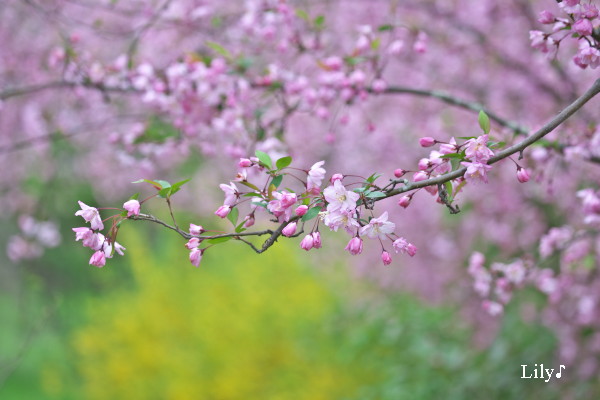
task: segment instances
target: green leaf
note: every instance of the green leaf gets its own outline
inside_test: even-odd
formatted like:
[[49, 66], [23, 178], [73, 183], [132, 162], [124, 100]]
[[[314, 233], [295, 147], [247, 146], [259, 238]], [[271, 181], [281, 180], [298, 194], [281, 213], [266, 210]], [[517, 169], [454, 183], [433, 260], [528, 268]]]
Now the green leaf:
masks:
[[261, 191], [258, 187], [251, 183], [246, 181], [242, 181], [238, 182], [250, 188], [259, 192]]
[[180, 190], [181, 186], [182, 186], [191, 180], [191, 178], [178, 182], [174, 183], [171, 187], [171, 195], [174, 194]]
[[290, 165], [292, 161], [292, 157], [288, 156], [280, 158], [276, 161], [276, 165], [277, 169], [282, 169]]
[[446, 191], [451, 198], [452, 196], [453, 187], [452, 184], [450, 182], [445, 182], [444, 185], [446, 189]]
[[272, 168], [272, 161], [269, 155], [268, 154], [258, 150], [255, 153], [256, 156], [263, 165], [270, 169]]
[[490, 121], [488, 116], [482, 109], [479, 113], [479, 117], [478, 118], [479, 124], [484, 133], [487, 134], [490, 132]]
[[156, 180], [156, 181], [163, 189], [166, 188], [170, 188], [171, 186], [171, 185], [168, 181], [160, 180]]
[[139, 193], [136, 193], [130, 197], [129, 200], [137, 200], [139, 197]]
[[131, 183], [148, 183], [154, 186], [159, 189], [162, 188], [162, 185], [159, 183], [158, 182], [146, 179], [142, 179], [138, 180]]
[[203, 242], [205, 242], [209, 244], [218, 244], [226, 242], [232, 239], [232, 237], [228, 236], [230, 237], [222, 237], [218, 238], [208, 239]]
[[458, 137], [458, 139], [468, 140], [472, 139], [476, 139], [478, 137], [474, 136], [465, 136], [461, 137]]
[[364, 57], [345, 57], [344, 60], [348, 65], [353, 66], [357, 65], [363, 62], [367, 61], [368, 60]]
[[246, 230], [246, 228], [244, 228], [245, 220], [242, 220], [235, 228], [235, 232], [238, 233], [240, 233]]
[[245, 197], [258, 197], [262, 198], [262, 195], [258, 193], [252, 192], [248, 193], [247, 193], [242, 196]]
[[394, 26], [390, 24], [383, 24], [385, 25], [381, 25], [376, 29], [380, 32], [389, 31], [394, 29]]
[[353, 189], [353, 192], [358, 193], [362, 193], [366, 190], [368, 189], [365, 187], [361, 187]]
[[282, 175], [278, 175], [274, 177], [271, 183], [276, 189], [280, 185], [283, 179], [283, 177]]
[[221, 45], [215, 42], [211, 41], [206, 41], [205, 43], [207, 47], [211, 48], [214, 51], [219, 54], [228, 59], [231, 59], [232, 57], [231, 53], [227, 50]]
[[309, 209], [304, 216], [302, 216], [301, 220], [305, 222], [306, 221], [308, 221], [314, 218], [318, 215], [321, 210], [321, 207], [314, 207], [310, 209]]
[[304, 20], [307, 22], [311, 21], [310, 20], [310, 18], [308, 14], [305, 10], [301, 9], [296, 9], [296, 14], [299, 18]]
[[380, 46], [381, 42], [381, 40], [379, 37], [371, 42], [371, 49], [374, 50], [378, 50]]
[[158, 192], [158, 197], [165, 198], [166, 198], [170, 197], [172, 189], [171, 187], [165, 187], [167, 188], [160, 189]]
[[464, 155], [459, 153], [449, 153], [451, 154], [447, 154], [440, 156], [440, 158], [451, 159], [463, 159]]
[[366, 194], [366, 197], [375, 199], [376, 198], [381, 198], [386, 197], [386, 194], [384, 192], [378, 191], [374, 191]]
[[322, 30], [324, 27], [325, 21], [325, 17], [322, 15], [320, 15], [316, 17], [315, 18], [313, 21], [314, 25], [317, 30]]
[[366, 179], [366, 182], [371, 183], [372, 183], [377, 179], [383, 175], [379, 173], [375, 173], [370, 176], [370, 177]]
[[231, 222], [234, 227], [237, 225], [238, 215], [239, 217], [239, 212], [238, 208], [234, 207], [235, 208], [232, 208], [230, 212], [227, 216], [228, 220]]

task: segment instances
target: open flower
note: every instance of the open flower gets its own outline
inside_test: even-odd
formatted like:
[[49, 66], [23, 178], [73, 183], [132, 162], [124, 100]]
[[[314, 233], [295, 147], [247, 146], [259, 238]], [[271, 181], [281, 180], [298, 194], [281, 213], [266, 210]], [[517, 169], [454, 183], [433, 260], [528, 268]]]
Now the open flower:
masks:
[[77, 216], [82, 216], [86, 222], [90, 222], [92, 230], [102, 230], [104, 227], [103, 223], [98, 210], [94, 207], [87, 206], [87, 205], [80, 201], [78, 201], [79, 205], [80, 205], [81, 209], [74, 214]]
[[395, 224], [388, 221], [388, 213], [386, 210], [380, 217], [376, 218], [372, 218], [367, 225], [363, 226], [360, 230], [360, 236], [367, 236], [371, 239], [379, 238], [381, 239], [385, 239], [387, 235], [392, 233], [395, 229]]
[[336, 180], [332, 185], [324, 189], [323, 193], [326, 201], [328, 202], [327, 210], [331, 212], [339, 210], [354, 210], [356, 207], [356, 203], [360, 197], [358, 193], [346, 190], [340, 180]]
[[139, 215], [140, 211], [140, 204], [137, 200], [133, 199], [128, 201], [123, 204], [123, 208], [128, 211], [127, 216], [128, 218], [132, 215]]

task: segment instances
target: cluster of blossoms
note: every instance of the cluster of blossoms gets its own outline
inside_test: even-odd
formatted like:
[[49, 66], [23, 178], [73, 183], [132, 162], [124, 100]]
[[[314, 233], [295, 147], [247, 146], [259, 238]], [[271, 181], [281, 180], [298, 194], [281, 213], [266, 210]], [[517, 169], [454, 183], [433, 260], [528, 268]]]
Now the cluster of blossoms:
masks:
[[[95, 251], [90, 259], [89, 264], [99, 267], [103, 267], [106, 263], [106, 259], [113, 257], [114, 251], [123, 256], [125, 248], [115, 240], [118, 229], [118, 225], [119, 221], [114, 221], [111, 230], [111, 236], [107, 237], [100, 232], [104, 229], [104, 223], [97, 208], [91, 207], [80, 201], [79, 200], [80, 210], [75, 213], [76, 216], [81, 216], [86, 222], [90, 223], [90, 227], [79, 227], [71, 229], [76, 233], [76, 241], [81, 240], [84, 247], [87, 247]], [[126, 202], [123, 206], [125, 210], [119, 216], [126, 218], [133, 215], [139, 215], [140, 211], [140, 204], [137, 200], [133, 199]]]
[[16, 262], [22, 260], [33, 259], [41, 257], [44, 252], [44, 248], [53, 248], [59, 245], [61, 241], [61, 236], [55, 223], [50, 221], [39, 221], [28, 215], [21, 215], [18, 220], [20, 231], [20, 235], [13, 235], [9, 240], [7, 246], [7, 255], [11, 261]]
[[[384, 240], [391, 240], [395, 251], [415, 256], [416, 247], [403, 238], [394, 234], [395, 224], [388, 220], [388, 211], [376, 218], [372, 215], [365, 218], [366, 214], [372, 213], [372, 204], [376, 198], [386, 197], [383, 192], [378, 191], [373, 179], [365, 179], [353, 185], [362, 185], [353, 189], [344, 186], [345, 176], [338, 173], [331, 176], [328, 187], [322, 188], [327, 173], [323, 167], [324, 161], [317, 162], [309, 170], [299, 170], [303, 176], [294, 175], [293, 168], [288, 167], [292, 161], [290, 156], [281, 158], [273, 164], [269, 155], [258, 151], [256, 157], [240, 159], [238, 165], [240, 169], [235, 180], [251, 190], [241, 192], [234, 183], [220, 185], [225, 195], [224, 204], [214, 213], [221, 218], [231, 217], [231, 213], [247, 200], [251, 200], [248, 212], [243, 221], [238, 225], [237, 217], [230, 218], [236, 227], [236, 232], [240, 233], [254, 224], [256, 211], [262, 210], [274, 216], [276, 221], [282, 225], [281, 234], [288, 237], [297, 236], [300, 223], [304, 232], [304, 224], [317, 217], [310, 233], [305, 236], [300, 243], [300, 247], [306, 251], [321, 248], [322, 244], [319, 228], [321, 223], [336, 233], [341, 227], [351, 237], [345, 249], [354, 256], [363, 252], [363, 238], [376, 239], [381, 243], [382, 249], [381, 258], [384, 265], [389, 265], [392, 260], [390, 254], [384, 249]], [[285, 176], [293, 177], [302, 184], [302, 189], [297, 192], [279, 189]], [[251, 182], [248, 177], [254, 177]]]
[[600, 64], [600, 27], [599, 11], [596, 5], [590, 3], [585, 3], [580, 0], [563, 0], [558, 5], [566, 17], [556, 17], [552, 12], [545, 10], [541, 12], [538, 21], [543, 24], [552, 25], [552, 30], [549, 34], [538, 30], [530, 31], [531, 46], [552, 57], [557, 53], [560, 43], [566, 38], [575, 38], [578, 42], [578, 51], [572, 61], [582, 69], [589, 67], [596, 69]]

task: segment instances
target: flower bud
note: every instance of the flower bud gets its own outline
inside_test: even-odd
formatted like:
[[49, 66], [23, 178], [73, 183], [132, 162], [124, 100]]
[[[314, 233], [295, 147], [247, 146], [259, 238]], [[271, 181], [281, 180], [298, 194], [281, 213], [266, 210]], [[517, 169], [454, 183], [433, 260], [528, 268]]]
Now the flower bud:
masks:
[[300, 246], [302, 249], [308, 251], [312, 249], [314, 245], [314, 240], [313, 236], [309, 234], [310, 235], [306, 235], [302, 241], [301, 240]]
[[525, 168], [518, 168], [517, 173], [517, 178], [520, 183], [524, 183], [529, 181], [530, 177], [530, 176], [528, 172]]
[[425, 180], [429, 177], [428, 176], [425, 172], [421, 171], [414, 174], [413, 177], [414, 182], [417, 182]]
[[251, 166], [252, 165], [252, 161], [250, 159], [244, 158], [240, 158], [240, 160], [238, 164], [238, 167], [242, 168], [246, 168]]
[[253, 214], [245, 216], [245, 220], [244, 227], [247, 228], [248, 228], [254, 225], [255, 221], [254, 214]]
[[221, 205], [215, 213], [215, 215], [220, 216], [218, 217], [225, 218], [230, 213], [231, 209], [231, 207], [227, 205], [223, 205], [222, 207]]
[[398, 205], [404, 208], [406, 208], [410, 205], [411, 199], [409, 196], [402, 196], [398, 202]]
[[205, 232], [205, 229], [200, 225], [190, 224], [190, 226], [189, 233], [192, 235], [197, 236]]
[[340, 181], [343, 179], [343, 175], [338, 173], [334, 174], [333, 174], [330, 179], [330, 183], [334, 184], [333, 183], [337, 180], [341, 180]]
[[289, 237], [295, 234], [297, 225], [296, 222], [291, 222], [293, 223], [289, 223], [282, 231], [282, 234], [287, 237]]
[[321, 248], [322, 246], [321, 237], [320, 232], [316, 231], [317, 232], [313, 232], [312, 237], [313, 235], [313, 247], [317, 249]]
[[301, 216], [305, 215], [308, 210], [308, 206], [306, 205], [300, 205], [295, 209], [295, 213], [297, 216]]
[[123, 208], [128, 211], [127, 216], [128, 217], [132, 215], [139, 215], [140, 211], [140, 204], [137, 200], [133, 199], [128, 201], [123, 204]]
[[387, 251], [384, 250], [381, 254], [381, 258], [384, 265], [388, 265], [391, 264], [392, 260], [391, 256], [390, 255]]
[[394, 170], [394, 176], [397, 178], [401, 178], [407, 172], [402, 169], [399, 168]]
[[542, 23], [543, 24], [550, 24], [554, 23], [555, 19], [555, 16], [550, 11], [544, 10], [539, 15], [538, 22]]
[[353, 255], [357, 255], [361, 253], [363, 248], [363, 240], [358, 237], [353, 237], [348, 243], [346, 247], [345, 246], [345, 250], [347, 250]]
[[434, 138], [430, 137], [424, 137], [420, 138], [419, 142], [422, 147], [429, 147], [433, 146], [436, 142], [436, 141]]

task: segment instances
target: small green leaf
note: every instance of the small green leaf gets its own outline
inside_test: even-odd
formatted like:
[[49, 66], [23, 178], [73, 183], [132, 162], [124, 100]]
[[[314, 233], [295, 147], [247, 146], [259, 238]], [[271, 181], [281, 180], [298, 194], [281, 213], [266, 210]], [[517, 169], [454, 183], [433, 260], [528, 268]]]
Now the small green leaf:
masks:
[[242, 181], [238, 182], [250, 188], [259, 192], [261, 191], [258, 187], [251, 183], [246, 181]]
[[353, 192], [358, 193], [362, 193], [366, 190], [368, 189], [365, 187], [361, 187], [353, 189]]
[[478, 137], [474, 136], [465, 136], [461, 137], [458, 137], [458, 139], [468, 140], [472, 139], [476, 139]]
[[170, 187], [166, 187], [164, 188], [159, 190], [158, 193], [158, 197], [165, 198], [169, 198], [171, 194], [172, 188]]
[[366, 182], [371, 183], [372, 183], [377, 179], [383, 175], [379, 173], [375, 173], [370, 176], [370, 177], [366, 179]]
[[268, 154], [258, 150], [255, 153], [256, 156], [263, 165], [270, 169], [272, 168], [272, 161], [269, 155]]
[[139, 197], [139, 193], [136, 193], [129, 198], [131, 200], [137, 200]]
[[288, 156], [280, 158], [276, 161], [276, 165], [277, 169], [282, 169], [290, 165], [292, 161], [292, 157]]
[[366, 197], [375, 199], [376, 198], [382, 198], [386, 197], [386, 194], [384, 192], [378, 191], [374, 191], [372, 192], [366, 193]]
[[315, 18], [313, 21], [314, 25], [317, 30], [322, 30], [324, 27], [325, 21], [325, 17], [322, 15], [320, 15], [316, 17]]
[[482, 109], [479, 113], [479, 117], [478, 118], [479, 124], [484, 133], [487, 134], [490, 132], [490, 121], [488, 116]]
[[310, 18], [308, 14], [305, 10], [301, 9], [296, 9], [296, 14], [299, 18], [304, 20], [307, 22], [309, 22]]
[[219, 54], [228, 59], [231, 59], [232, 57], [231, 53], [227, 50], [221, 45], [215, 42], [211, 41], [206, 41], [205, 44], [214, 51]]
[[321, 208], [319, 207], [314, 207], [310, 209], [309, 209], [304, 216], [302, 216], [301, 220], [305, 222], [310, 220], [314, 218], [318, 215], [321, 210]]
[[281, 183], [283, 179], [283, 177], [282, 175], [278, 175], [274, 177], [271, 183], [276, 188], [278, 188]]
[[235, 232], [238, 233], [240, 233], [246, 230], [246, 228], [244, 228], [245, 220], [242, 220], [235, 228]]
[[242, 196], [244, 197], [258, 197], [262, 198], [262, 195], [260, 193], [250, 192], [251, 193], [247, 193]]
[[376, 29], [380, 32], [389, 31], [394, 29], [394, 26], [390, 24], [383, 24], [385, 25], [381, 25]]
[[171, 186], [171, 185], [168, 181], [160, 180], [156, 180], [156, 181], [163, 189], [166, 188], [170, 188]]
[[226, 242], [232, 239], [231, 235], [227, 237], [222, 237], [218, 238], [208, 239], [203, 242], [205, 242], [209, 244], [218, 244]]
[[183, 185], [191, 180], [191, 178], [173, 184], [171, 187], [171, 195], [172, 195], [179, 191], [181, 187]]
[[444, 185], [446, 189], [446, 191], [450, 197], [452, 196], [453, 188], [452, 184], [449, 182], [445, 182]]
[[228, 220], [231, 222], [234, 227], [237, 225], [238, 215], [239, 217], [239, 212], [238, 208], [234, 207], [235, 208], [232, 208], [230, 212], [227, 216]]
[[161, 187], [162, 189], [162, 185], [159, 183], [158, 182], [146, 179], [142, 179], [138, 180], [131, 183], [148, 183], [160, 189]]
[[377, 50], [379, 49], [381, 43], [381, 39], [379, 37], [371, 42], [371, 49], [376, 51]]
[[463, 154], [457, 153], [449, 153], [451, 154], [447, 154], [440, 156], [440, 158], [451, 159], [461, 159], [465, 156]]

